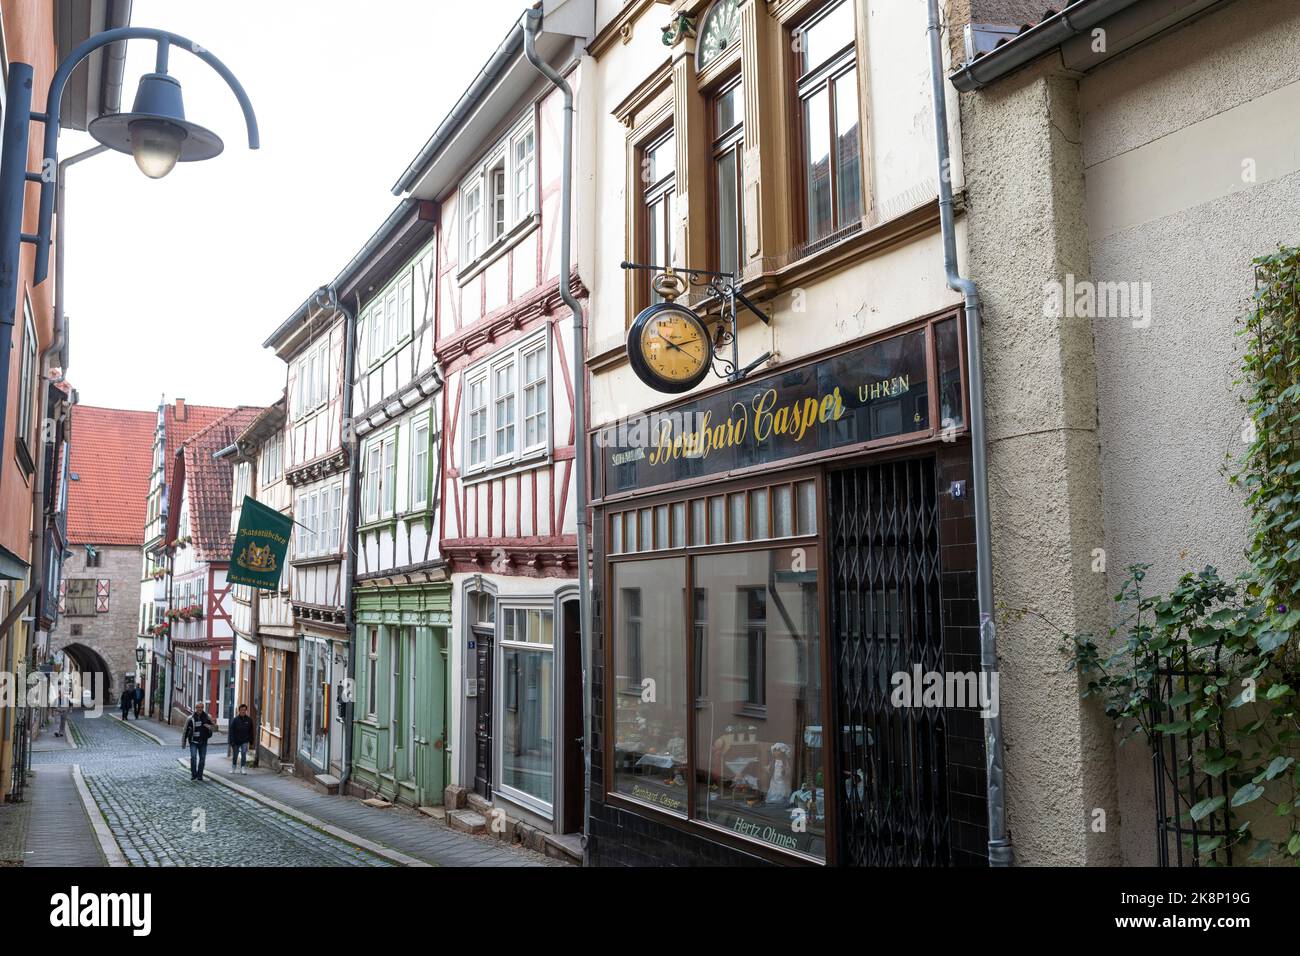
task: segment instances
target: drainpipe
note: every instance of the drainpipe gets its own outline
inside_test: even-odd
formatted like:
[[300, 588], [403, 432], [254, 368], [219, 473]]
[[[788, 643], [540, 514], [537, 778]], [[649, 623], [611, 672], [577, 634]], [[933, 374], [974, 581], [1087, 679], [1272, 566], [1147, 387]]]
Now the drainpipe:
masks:
[[[949, 288], [963, 294], [969, 359], [970, 415], [973, 467], [972, 497], [975, 515], [977, 556], [977, 584], [980, 618], [981, 670], [989, 687], [998, 668], [991, 557], [986, 433], [981, 342], [982, 315], [977, 285], [958, 271], [950, 166], [950, 156], [939, 7], [938, 0], [928, 0], [932, 89], [939, 177], [940, 214], [946, 278]], [[1013, 846], [1006, 827], [1003, 743], [999, 707], [993, 716], [985, 718], [987, 796], [990, 866], [1010, 866], [1013, 861]]]
[[[345, 626], [348, 637], [346, 678], [354, 688], [356, 652], [355, 620], [353, 606], [356, 559], [358, 488], [358, 442], [352, 422], [354, 388], [353, 384], [355, 356], [357, 308], [350, 309], [339, 301], [336, 287], [332, 284], [319, 288], [315, 294], [315, 304], [322, 309], [329, 308], [344, 315], [346, 324], [346, 333], [344, 363], [342, 420], [348, 456], [349, 481], [347, 519], [348, 525], [344, 604]], [[340, 701], [344, 709], [343, 757], [340, 777], [339, 794], [345, 795], [352, 767], [354, 700]]]
[[588, 575], [588, 550], [586, 408], [585, 329], [582, 307], [573, 295], [570, 286], [572, 223], [572, 168], [574, 101], [571, 86], [537, 54], [535, 42], [541, 27], [542, 11], [535, 7], [526, 11], [523, 20], [525, 54], [529, 62], [562, 93], [564, 101], [564, 122], [561, 201], [562, 217], [561, 227], [560, 286], [561, 296], [572, 312], [574, 322], [572, 352], [574, 372], [575, 478], [577, 506], [577, 533], [583, 720], [584, 785], [583, 792], [583, 835], [584, 865], [588, 855], [591, 776], [591, 710], [589, 668], [590, 630], [590, 591]]

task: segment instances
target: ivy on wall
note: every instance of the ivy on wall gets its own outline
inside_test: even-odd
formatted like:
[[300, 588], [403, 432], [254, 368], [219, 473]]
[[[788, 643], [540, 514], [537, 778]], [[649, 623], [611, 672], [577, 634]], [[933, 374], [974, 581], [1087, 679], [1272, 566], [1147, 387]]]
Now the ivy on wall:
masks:
[[[1300, 682], [1300, 248], [1283, 248], [1256, 261], [1256, 293], [1241, 333], [1248, 340], [1237, 385], [1243, 388], [1248, 413], [1242, 434], [1248, 449], [1236, 462], [1230, 481], [1244, 490], [1250, 518], [1247, 572], [1228, 582], [1212, 567], [1184, 575], [1167, 595], [1145, 595], [1142, 586], [1149, 565], [1134, 565], [1116, 599], [1127, 614], [1100, 642], [1091, 635], [1068, 635], [1071, 662], [1086, 682], [1083, 697], [1098, 697], [1125, 739], [1140, 732], [1152, 744], [1159, 734], [1191, 743], [1185, 773], [1214, 783], [1197, 792], [1204, 796], [1186, 809], [1185, 822], [1195, 824], [1217, 813], [1227, 823], [1226, 834], [1196, 841], [1202, 861], [1213, 863], [1217, 851], [1239, 845], [1249, 860], [1300, 864], [1300, 727], [1296, 715]], [[1180, 664], [1171, 694], [1153, 708], [1162, 663], [1175, 658]], [[1171, 713], [1178, 719], [1158, 722]]]

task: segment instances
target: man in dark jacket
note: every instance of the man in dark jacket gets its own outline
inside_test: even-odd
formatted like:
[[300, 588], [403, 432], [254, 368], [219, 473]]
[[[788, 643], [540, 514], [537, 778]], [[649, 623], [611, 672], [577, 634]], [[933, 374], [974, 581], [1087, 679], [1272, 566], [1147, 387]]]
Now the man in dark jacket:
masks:
[[134, 709], [134, 715], [137, 720], [140, 719], [142, 707], [144, 701], [145, 693], [142, 686], [137, 685], [134, 691], [133, 699]]
[[195, 711], [186, 722], [183, 733], [182, 747], [189, 746], [191, 759], [191, 770], [192, 780], [204, 781], [203, 773], [205, 765], [208, 741], [213, 731], [213, 720], [205, 713], [204, 704], [201, 700], [195, 704]]
[[238, 709], [238, 714], [230, 722], [228, 728], [228, 738], [232, 762], [232, 772], [246, 773], [248, 749], [254, 738], [254, 727], [252, 719], [248, 714], [248, 706], [242, 703]]
[[130, 688], [125, 688], [122, 693], [119, 700], [119, 704], [121, 712], [121, 719], [124, 721], [128, 720], [133, 701], [133, 690]]

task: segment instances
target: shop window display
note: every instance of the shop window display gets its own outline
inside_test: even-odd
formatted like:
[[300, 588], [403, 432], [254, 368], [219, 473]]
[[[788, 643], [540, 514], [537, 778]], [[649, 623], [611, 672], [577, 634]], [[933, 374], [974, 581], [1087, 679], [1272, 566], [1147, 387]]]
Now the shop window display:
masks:
[[821, 721], [821, 693], [816, 550], [790, 548], [697, 557], [693, 585], [708, 598], [695, 603], [708, 619], [694, 623], [707, 659], [699, 670], [707, 675], [697, 703], [696, 724], [695, 817], [747, 838], [819, 858], [825, 857], [825, 805]]
[[614, 611], [619, 637], [615, 644], [614, 725], [614, 788], [617, 792], [685, 817], [687, 809], [687, 713], [688, 695], [684, 600], [685, 560], [677, 558], [618, 563], [613, 571]]

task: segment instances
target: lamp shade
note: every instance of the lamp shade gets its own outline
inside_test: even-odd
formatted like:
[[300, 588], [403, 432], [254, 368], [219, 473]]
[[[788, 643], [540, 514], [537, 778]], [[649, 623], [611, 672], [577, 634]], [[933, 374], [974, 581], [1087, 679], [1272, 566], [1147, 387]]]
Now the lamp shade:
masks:
[[221, 139], [214, 133], [185, 119], [181, 85], [168, 74], [151, 73], [142, 76], [132, 109], [129, 113], [110, 114], [99, 117], [90, 123], [88, 131], [101, 144], [117, 151], [132, 154], [143, 172], [152, 178], [158, 178], [170, 171], [175, 162], [187, 162], [208, 159], [219, 155], [224, 147]]

